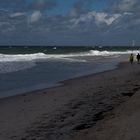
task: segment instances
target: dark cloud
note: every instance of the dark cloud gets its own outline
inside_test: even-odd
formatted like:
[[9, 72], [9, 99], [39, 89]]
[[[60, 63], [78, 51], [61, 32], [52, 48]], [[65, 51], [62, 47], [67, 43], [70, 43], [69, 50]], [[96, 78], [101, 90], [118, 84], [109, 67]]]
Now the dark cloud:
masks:
[[54, 1], [56, 0], [32, 0], [34, 1], [26, 0], [1, 0], [0, 3], [0, 8], [9, 10], [10, 11], [15, 11], [13, 12], [20, 11], [25, 11], [40, 10], [48, 10], [56, 6], [58, 4]]
[[5, 9], [11, 11], [22, 11], [23, 10], [24, 11], [25, 10], [27, 5], [26, 4], [26, 0], [13, 0], [15, 1], [7, 0], [0, 0], [0, 9]]
[[73, 7], [69, 13], [71, 16], [78, 16], [82, 14], [90, 11], [95, 3], [96, 2], [98, 2], [98, 0], [76, 0], [76, 1], [73, 6]]
[[48, 9], [47, 10], [52, 8], [58, 5], [57, 4], [54, 0], [36, 0], [36, 2], [31, 5], [31, 8], [38, 10], [43, 10], [46, 9], [44, 10]]
[[30, 2], [30, 3], [25, 0], [14, 0], [14, 2], [11, 0], [1, 0], [0, 21], [0, 33], [1, 37], [0, 42], [4, 42], [4, 40], [13, 42], [22, 43], [24, 42], [33, 44], [34, 43], [41, 43], [47, 44], [45, 43], [66, 44], [91, 44], [100, 44], [109, 42], [113, 44], [114, 42], [126, 43], [130, 42], [130, 40], [134, 39], [138, 40], [138, 36], [140, 35], [140, 17], [138, 5], [140, 4], [139, 0], [118, 0], [114, 1], [110, 7], [104, 11], [100, 12], [95, 11], [90, 8], [97, 0], [77, 0], [68, 14], [62, 15], [46, 16], [46, 10], [50, 10], [57, 6], [56, 2], [52, 0], [35, 0]]
[[111, 11], [120, 13], [121, 12], [131, 12], [136, 13], [140, 12], [140, 7], [139, 9], [140, 1], [138, 0], [119, 0], [115, 1], [110, 9], [111, 9]]

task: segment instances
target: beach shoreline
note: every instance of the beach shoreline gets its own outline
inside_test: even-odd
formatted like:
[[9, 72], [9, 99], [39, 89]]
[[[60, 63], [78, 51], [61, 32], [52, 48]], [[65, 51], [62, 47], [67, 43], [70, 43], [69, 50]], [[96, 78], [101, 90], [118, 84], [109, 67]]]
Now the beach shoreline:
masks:
[[83, 130], [93, 128], [91, 127], [96, 127], [96, 123], [104, 118], [103, 116], [103, 112], [107, 112], [114, 109], [119, 105], [126, 101], [137, 92], [138, 92], [140, 88], [138, 75], [140, 68], [138, 64], [121, 63], [117, 69], [111, 70], [95, 74], [63, 81], [63, 85], [57, 87], [46, 89], [41, 90], [34, 92], [29, 93], [6, 98], [0, 100], [0, 111], [2, 114], [0, 117], [0, 139], [8, 140], [13, 139], [11, 140], [27, 139], [46, 140], [46, 139], [53, 140], [73, 139], [77, 135]]
[[120, 62], [127, 60], [127, 55], [121, 55], [123, 56], [104, 57], [106, 58], [101, 57], [100, 60], [94, 60], [94, 58], [90, 56], [90, 60], [89, 61], [87, 57], [83, 59], [87, 59], [87, 62], [82, 63], [76, 62], [77, 63], [59, 62], [61, 61], [55, 62], [40, 62], [36, 64], [34, 68], [13, 72], [5, 74], [0, 74], [1, 79], [0, 86], [1, 84], [0, 89], [1, 93], [0, 94], [0, 98], [3, 98], [13, 96], [20, 94], [23, 94], [29, 92], [35, 92], [43, 89], [50, 88], [57, 86], [58, 86], [62, 83], [63, 85], [63, 81], [67, 80], [81, 77], [91, 75], [96, 73], [100, 73], [106, 71], [115, 69]]
[[118, 62], [118, 64], [117, 64], [112, 68], [106, 70], [100, 71], [102, 72], [98, 72], [87, 74], [85, 74], [83, 75], [70, 78], [68, 78], [68, 79], [57, 82], [45, 88], [42, 88], [29, 91], [25, 92], [22, 92], [18, 94], [18, 93], [14, 95], [10, 95], [5, 97], [6, 96], [1, 97], [0, 100], [0, 101], [3, 100], [11, 98], [15, 98], [19, 96], [26, 96], [28, 94], [34, 94], [38, 93], [37, 94], [42, 92], [48, 90], [56, 88], [62, 87], [69, 83], [71, 84], [71, 80], [73, 83], [73, 81], [82, 79], [87, 77], [87, 78], [91, 76], [99, 75], [103, 73], [104, 73], [108, 72], [107, 73], [114, 70], [118, 69], [122, 67], [124, 63], [127, 63], [125, 62]]

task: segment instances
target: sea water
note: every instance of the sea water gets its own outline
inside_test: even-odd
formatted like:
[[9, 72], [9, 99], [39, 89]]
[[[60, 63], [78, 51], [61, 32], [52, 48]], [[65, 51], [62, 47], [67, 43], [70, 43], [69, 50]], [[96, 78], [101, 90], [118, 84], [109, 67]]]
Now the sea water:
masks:
[[36, 90], [42, 89], [59, 85], [60, 81], [62, 81], [73, 78], [88, 75], [93, 73], [97, 73], [116, 68], [119, 62], [126, 60], [128, 54], [132, 53], [136, 54], [140, 51], [139, 47], [100, 47], [69, 47], [65, 46], [61, 47], [55, 47], [33, 46], [6, 46], [2, 47], [1, 45], [0, 50], [0, 98], [5, 97], [11, 96], [28, 92]]

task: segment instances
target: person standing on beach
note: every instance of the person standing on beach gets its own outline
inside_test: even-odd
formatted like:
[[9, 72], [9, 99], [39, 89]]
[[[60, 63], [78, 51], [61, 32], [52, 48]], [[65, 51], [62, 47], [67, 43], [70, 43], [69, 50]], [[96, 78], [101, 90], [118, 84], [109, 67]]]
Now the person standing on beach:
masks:
[[138, 53], [136, 57], [138, 62], [139, 65], [140, 58], [140, 54]]
[[133, 64], [134, 58], [133, 54], [131, 52], [130, 58], [129, 59], [131, 64]]

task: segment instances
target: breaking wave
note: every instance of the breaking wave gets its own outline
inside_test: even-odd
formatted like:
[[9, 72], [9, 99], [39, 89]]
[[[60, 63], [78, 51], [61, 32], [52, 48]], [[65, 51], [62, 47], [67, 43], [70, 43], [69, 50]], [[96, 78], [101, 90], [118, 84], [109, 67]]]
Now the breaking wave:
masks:
[[[132, 51], [128, 50], [128, 51], [101, 51], [95, 50], [91, 50], [87, 52], [76, 53], [68, 54], [47, 54], [43, 53], [27, 54], [18, 54], [14, 55], [8, 54], [0, 54], [0, 62], [13, 62], [30, 61], [45, 60], [49, 60], [53, 59], [71, 61], [79, 61], [73, 57], [77, 57], [92, 56], [108, 56], [119, 55], [128, 54], [132, 53]], [[139, 50], [136, 50], [134, 51], [133, 52], [135, 54], [139, 53]]]
[[[56, 61], [65, 62], [85, 62], [89, 61], [85, 58], [88, 57], [92, 57], [96, 59], [98, 57], [107, 57], [112, 56], [114, 57], [125, 54], [129, 54], [132, 53], [132, 50], [122, 51], [105, 51], [93, 50], [89, 50], [91, 51], [75, 53], [67, 54], [47, 54], [43, 53], [27, 54], [0, 54], [0, 73], [5, 73], [14, 72], [22, 70], [31, 68], [35, 66], [36, 66], [36, 62], [47, 61], [51, 61], [58, 62]], [[135, 54], [139, 53], [139, 50], [134, 50], [133, 53]]]

